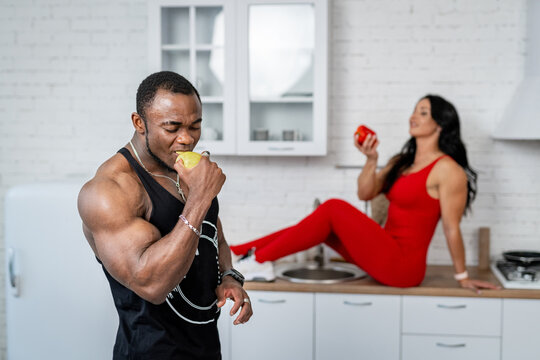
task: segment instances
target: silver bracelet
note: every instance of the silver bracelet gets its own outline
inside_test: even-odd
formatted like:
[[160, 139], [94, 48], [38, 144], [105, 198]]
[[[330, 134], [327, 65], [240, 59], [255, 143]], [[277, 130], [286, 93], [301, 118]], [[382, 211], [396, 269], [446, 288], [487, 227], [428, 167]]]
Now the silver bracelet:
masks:
[[190, 224], [189, 222], [183, 214], [182, 213], [179, 217], [199, 238], [201, 235], [200, 231]]

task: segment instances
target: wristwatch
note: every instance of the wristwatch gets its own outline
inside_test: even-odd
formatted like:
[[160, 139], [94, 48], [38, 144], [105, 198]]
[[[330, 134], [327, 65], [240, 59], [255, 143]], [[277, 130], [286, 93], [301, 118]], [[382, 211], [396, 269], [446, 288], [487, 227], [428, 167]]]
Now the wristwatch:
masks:
[[227, 270], [222, 273], [222, 278], [224, 278], [226, 276], [230, 276], [237, 281], [243, 286], [245, 278], [244, 277], [240, 272], [233, 268], [232, 268], [228, 270]]

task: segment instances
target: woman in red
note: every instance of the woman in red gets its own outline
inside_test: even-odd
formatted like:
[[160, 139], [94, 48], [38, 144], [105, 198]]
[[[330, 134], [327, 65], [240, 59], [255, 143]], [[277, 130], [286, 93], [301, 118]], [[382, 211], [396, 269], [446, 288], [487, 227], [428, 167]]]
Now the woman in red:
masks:
[[427, 95], [418, 102], [409, 120], [411, 137], [400, 152], [392, 158], [384, 168], [377, 172], [378, 148], [379, 142], [375, 135], [369, 135], [360, 146], [355, 139], [355, 146], [368, 158], [358, 178], [358, 197], [362, 200], [370, 200], [383, 191], [390, 202], [386, 224], [382, 227], [347, 202], [335, 199], [324, 202], [311, 214], [296, 225], [247, 243], [230, 247], [236, 255], [250, 254], [234, 265], [238, 270], [245, 273], [247, 279], [252, 279], [271, 269], [271, 261], [312, 247], [323, 242], [333, 248], [348, 261], [357, 265], [378, 281], [389, 286], [407, 287], [420, 285], [425, 275], [427, 251], [438, 221], [442, 219], [443, 227], [454, 266], [456, 279], [462, 287], [474, 289], [485, 288], [497, 288], [493, 284], [469, 278], [466, 270], [464, 246], [460, 229], [461, 218], [470, 205], [476, 194], [476, 174], [469, 166], [465, 148], [461, 140], [459, 118], [453, 105], [439, 96]]

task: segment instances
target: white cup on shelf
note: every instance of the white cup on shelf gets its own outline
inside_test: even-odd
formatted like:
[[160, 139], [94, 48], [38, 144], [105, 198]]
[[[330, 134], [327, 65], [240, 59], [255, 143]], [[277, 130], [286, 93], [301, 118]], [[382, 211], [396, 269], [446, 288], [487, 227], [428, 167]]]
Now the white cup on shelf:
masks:
[[282, 131], [282, 140], [285, 141], [297, 141], [301, 140], [300, 132], [298, 130], [286, 129]]
[[254, 129], [253, 133], [254, 135], [253, 137], [255, 141], [265, 141], [269, 140], [269, 131], [268, 129], [260, 128], [258, 129]]

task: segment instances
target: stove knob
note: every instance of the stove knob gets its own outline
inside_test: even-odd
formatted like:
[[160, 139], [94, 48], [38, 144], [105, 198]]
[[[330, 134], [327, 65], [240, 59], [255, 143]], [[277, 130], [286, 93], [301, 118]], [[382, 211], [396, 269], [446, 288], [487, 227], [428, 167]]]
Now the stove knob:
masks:
[[525, 280], [530, 281], [534, 281], [535, 279], [535, 273], [531, 271], [524, 271], [522, 274], [522, 278]]

